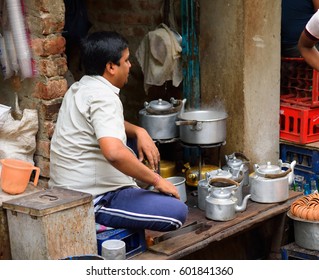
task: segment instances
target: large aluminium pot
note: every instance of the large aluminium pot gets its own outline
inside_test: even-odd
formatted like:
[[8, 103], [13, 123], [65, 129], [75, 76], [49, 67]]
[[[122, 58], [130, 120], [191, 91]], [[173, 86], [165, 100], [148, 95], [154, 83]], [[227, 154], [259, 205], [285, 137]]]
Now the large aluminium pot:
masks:
[[301, 247], [306, 249], [315, 250], [319, 250], [319, 221], [311, 221], [294, 216], [290, 211], [287, 213], [288, 217], [292, 219], [294, 224], [294, 235], [296, 244]]
[[[170, 102], [160, 99], [151, 101], [150, 103], [146, 102], [145, 101], [144, 108], [139, 111], [139, 123], [142, 127], [146, 129], [152, 139], [159, 140], [164, 140], [176, 138], [179, 136], [179, 129], [176, 125], [175, 122], [182, 106], [181, 102], [172, 98]], [[183, 105], [185, 102], [183, 100]]]
[[184, 111], [179, 114], [176, 124], [179, 128], [180, 139], [181, 141], [189, 144], [204, 145], [221, 143], [225, 141], [226, 137], [226, 125], [227, 113], [215, 110], [194, 110], [192, 111]]
[[251, 200], [261, 203], [275, 203], [285, 201], [289, 198], [289, 187], [292, 183], [294, 179], [294, 167], [297, 161], [293, 161], [291, 164], [287, 163], [283, 163], [279, 159], [279, 165], [272, 165], [271, 162], [268, 162], [264, 165], [259, 165], [255, 164], [254, 169], [255, 171], [251, 174], [249, 176]]

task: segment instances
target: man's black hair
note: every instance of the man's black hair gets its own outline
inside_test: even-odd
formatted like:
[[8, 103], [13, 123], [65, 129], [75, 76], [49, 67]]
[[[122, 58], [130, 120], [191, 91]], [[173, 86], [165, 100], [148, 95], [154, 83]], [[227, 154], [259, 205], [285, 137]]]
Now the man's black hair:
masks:
[[128, 47], [128, 42], [123, 36], [116, 32], [112, 31], [103, 31], [99, 32], [96, 32], [89, 35], [81, 41], [82, 51], [81, 57], [85, 72], [86, 75], [103, 75], [106, 64], [111, 62], [119, 66], [123, 51]]

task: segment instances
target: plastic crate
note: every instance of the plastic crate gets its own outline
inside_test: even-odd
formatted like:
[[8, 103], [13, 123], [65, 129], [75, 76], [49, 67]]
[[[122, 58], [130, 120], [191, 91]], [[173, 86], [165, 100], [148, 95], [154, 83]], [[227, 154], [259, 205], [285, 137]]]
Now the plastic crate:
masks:
[[291, 58], [283, 57], [281, 60], [281, 82], [280, 95], [281, 101], [291, 104], [295, 104], [310, 107], [319, 107], [319, 99], [318, 95], [319, 89], [319, 75], [317, 70], [315, 70], [311, 67], [305, 62], [304, 58]]
[[[305, 171], [300, 169], [296, 167], [294, 170], [295, 179], [295, 183], [299, 186], [299, 189], [296, 191], [300, 191], [304, 192], [305, 191], [304, 187], [304, 183], [307, 183], [310, 187], [310, 192], [311, 190], [311, 182], [313, 179], [316, 183], [316, 188], [318, 191], [319, 180], [318, 182], [319, 178], [318, 174], [314, 173], [315, 172]], [[294, 188], [293, 185], [292, 188]]]
[[281, 247], [280, 251], [281, 251], [282, 260], [318, 260], [319, 258], [319, 251], [305, 249], [300, 247], [294, 242], [287, 245]]
[[118, 239], [123, 240], [126, 244], [126, 258], [129, 258], [137, 254], [145, 251], [146, 249], [146, 245], [145, 234], [144, 230], [140, 230], [136, 231], [128, 229], [113, 229], [111, 230], [107, 230], [103, 232], [97, 234], [97, 238], [98, 254], [101, 255], [102, 248], [102, 244], [105, 240], [114, 239]]
[[292, 145], [284, 144], [280, 144], [280, 157], [283, 162], [287, 162], [290, 163], [294, 160], [296, 160], [296, 166], [299, 170], [303, 170], [308, 172], [319, 173], [319, 151], [311, 149], [309, 149], [305, 147], [299, 147]]
[[296, 105], [293, 105], [285, 103], [281, 103], [280, 108], [280, 139], [287, 140], [296, 143], [305, 144], [319, 141], [319, 108], [308, 108]]

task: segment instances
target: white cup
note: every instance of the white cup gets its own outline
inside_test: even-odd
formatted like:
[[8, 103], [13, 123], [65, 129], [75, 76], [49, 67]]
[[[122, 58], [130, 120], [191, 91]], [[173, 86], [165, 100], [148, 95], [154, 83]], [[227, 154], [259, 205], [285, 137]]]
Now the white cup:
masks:
[[111, 239], [104, 241], [102, 244], [102, 257], [107, 260], [125, 260], [126, 258], [126, 253], [125, 242], [121, 240], [115, 239]]

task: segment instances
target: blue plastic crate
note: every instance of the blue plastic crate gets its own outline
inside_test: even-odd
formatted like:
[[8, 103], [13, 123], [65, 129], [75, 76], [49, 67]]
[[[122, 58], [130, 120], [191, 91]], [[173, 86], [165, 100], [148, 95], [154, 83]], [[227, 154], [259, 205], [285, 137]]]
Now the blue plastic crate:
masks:
[[295, 182], [299, 185], [300, 190], [298, 191], [305, 191], [304, 188], [303, 184], [304, 182], [308, 184], [309, 184], [310, 190], [311, 192], [311, 181], [314, 180], [315, 180], [317, 189], [318, 191], [319, 183], [319, 175], [312, 172], [301, 170], [297, 168], [295, 168], [294, 171], [295, 178]]
[[291, 243], [282, 247], [281, 247], [280, 251], [281, 251], [282, 260], [319, 260], [319, 251], [305, 249], [300, 247], [294, 242], [292, 243]]
[[280, 144], [280, 157], [283, 162], [287, 162], [290, 163], [294, 160], [296, 160], [296, 168], [303, 171], [312, 172], [318, 174], [319, 172], [319, 151], [315, 150], [309, 149], [305, 147], [304, 148], [286, 144]]
[[103, 232], [97, 234], [97, 238], [98, 254], [101, 255], [101, 253], [102, 243], [106, 240], [112, 239], [116, 239], [123, 240], [126, 244], [126, 258], [129, 258], [137, 254], [145, 251], [146, 249], [145, 231], [144, 230], [140, 230], [136, 231], [128, 229], [114, 229], [110, 230], [107, 230]]

